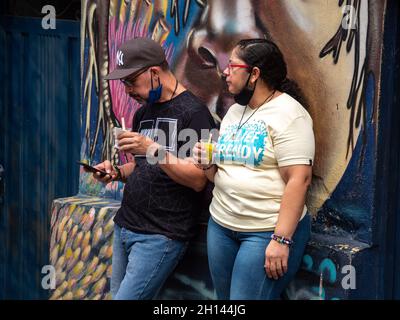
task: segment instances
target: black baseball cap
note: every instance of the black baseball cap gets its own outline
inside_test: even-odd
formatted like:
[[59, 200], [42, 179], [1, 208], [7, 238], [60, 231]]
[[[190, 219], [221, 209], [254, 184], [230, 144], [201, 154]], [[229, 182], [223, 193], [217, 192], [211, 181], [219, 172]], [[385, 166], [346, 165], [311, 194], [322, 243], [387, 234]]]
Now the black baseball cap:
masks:
[[121, 45], [116, 54], [116, 68], [103, 79], [110, 80], [122, 79], [139, 70], [147, 67], [159, 65], [165, 61], [166, 59], [164, 51], [160, 44], [149, 38], [135, 38], [128, 41]]

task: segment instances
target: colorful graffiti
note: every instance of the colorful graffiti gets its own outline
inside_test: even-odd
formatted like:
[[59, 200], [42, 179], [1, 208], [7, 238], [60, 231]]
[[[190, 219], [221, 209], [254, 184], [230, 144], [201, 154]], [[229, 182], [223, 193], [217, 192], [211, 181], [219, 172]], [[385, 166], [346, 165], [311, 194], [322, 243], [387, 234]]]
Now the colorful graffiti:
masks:
[[[369, 16], [369, 2], [349, 1], [331, 1], [324, 3], [317, 1], [208, 1], [208, 9], [204, 11], [200, 21], [189, 35], [187, 52], [183, 52], [177, 73], [184, 79], [186, 85], [207, 101], [209, 107], [222, 117], [231, 104], [232, 100], [219, 76], [221, 71], [225, 68], [229, 54], [238, 39], [249, 37], [266, 37], [274, 40], [284, 53], [288, 64], [289, 76], [298, 82], [308, 103], [308, 110], [314, 120], [314, 129], [316, 137], [316, 154], [313, 183], [308, 201], [308, 207], [315, 214], [332, 193], [345, 172], [362, 125], [365, 120], [365, 104], [362, 98], [366, 85], [366, 74], [373, 71], [367, 69], [367, 53], [371, 51], [367, 47]], [[343, 12], [346, 5], [355, 9], [351, 11], [357, 18], [354, 29], [346, 30], [341, 26], [347, 11]], [[346, 44], [346, 48], [341, 50], [342, 44]], [[199, 72], [202, 67], [207, 69]]]
[[306, 254], [303, 258], [302, 270], [316, 274], [310, 278], [307, 284], [299, 287], [301, 288], [296, 287], [293, 281], [286, 290], [286, 295], [292, 300], [339, 300], [339, 298], [334, 296], [329, 298], [327, 292], [331, 292], [325, 288], [327, 287], [331, 288], [337, 286], [337, 265], [329, 258], [325, 258], [320, 262], [318, 266], [315, 265], [313, 259], [310, 255]]
[[110, 299], [109, 289], [111, 273], [112, 237], [114, 224], [113, 219], [115, 213], [119, 206], [119, 202], [112, 205], [103, 199], [86, 197], [77, 197], [75, 198], [59, 199], [53, 203], [51, 222], [50, 263], [55, 267], [56, 275], [56, 288], [51, 294], [50, 299], [62, 299], [66, 300], [87, 298], [95, 300], [104, 299]]
[[[382, 25], [385, 3], [368, 0], [308, 1], [274, 0], [152, 0], [82, 0], [81, 56], [82, 94], [82, 139], [81, 158], [95, 163], [108, 159], [115, 163], [122, 163], [129, 160], [113, 148], [112, 128], [120, 125], [122, 117], [129, 123], [140, 106], [125, 94], [122, 84], [117, 81], [106, 82], [103, 77], [115, 67], [115, 54], [118, 46], [127, 39], [138, 36], [151, 37], [160, 43], [166, 51], [168, 61], [180, 82], [202, 99], [207, 105], [217, 121], [222, 119], [233, 101], [221, 76], [222, 70], [226, 67], [230, 53], [239, 39], [253, 37], [266, 37], [276, 42], [284, 53], [288, 67], [289, 77], [297, 81], [307, 101], [307, 108], [313, 119], [316, 139], [316, 153], [313, 182], [306, 203], [313, 214], [317, 214], [347, 175], [356, 176], [365, 160], [367, 142], [376, 145], [374, 140], [378, 101], [375, 93], [379, 91], [381, 51], [382, 45]], [[80, 193], [109, 198], [113, 200], [120, 200], [124, 185], [116, 183], [105, 186], [97, 183], [88, 175], [81, 172]], [[57, 234], [51, 250], [56, 250], [60, 240], [57, 230], [61, 221], [57, 218], [52, 232]], [[69, 276], [64, 270], [65, 278], [61, 284], [65, 286]], [[60, 215], [57, 210], [66, 210], [56, 206], [53, 214]], [[361, 145], [361, 151], [354, 156], [357, 145]], [[321, 298], [321, 289], [319, 285], [317, 297]], [[352, 160], [358, 162], [349, 169]], [[339, 189], [346, 193], [350, 191]]]
[[[165, 48], [167, 59], [170, 63], [176, 47], [174, 43], [175, 38], [170, 39], [169, 35], [182, 34], [190, 22], [189, 15], [190, 1], [186, 1], [182, 10], [177, 1], [172, 1], [169, 6], [167, 1], [129, 1], [113, 0], [111, 1], [87, 1], [83, 3], [82, 38], [82, 46], [81, 59], [83, 67], [82, 72], [83, 86], [84, 124], [84, 139], [81, 154], [82, 158], [94, 160], [109, 159], [115, 162], [126, 162], [124, 156], [117, 154], [113, 146], [112, 128], [121, 124], [122, 117], [128, 124], [132, 122], [133, 115], [140, 105], [125, 94], [123, 85], [117, 81], [108, 82], [102, 78], [115, 67], [115, 55], [118, 47], [127, 39], [135, 37], [150, 37], [162, 44]], [[101, 30], [93, 21], [103, 24]], [[201, 1], [197, 1], [198, 5], [202, 5]], [[106, 33], [103, 27], [106, 26]], [[170, 31], [174, 29], [175, 33]]]
[[[225, 0], [203, 1], [132, 1], [112, 0], [108, 2], [85, 1], [82, 54], [84, 94], [84, 138], [81, 157], [97, 162], [107, 158], [117, 162], [126, 161], [112, 149], [112, 127], [119, 126], [122, 116], [130, 122], [139, 105], [125, 94], [122, 86], [118, 81], [105, 82], [101, 77], [114, 68], [116, 48], [125, 40], [137, 36], [147, 36], [159, 41], [167, 51], [169, 61], [181, 82], [206, 102], [216, 119], [220, 120], [233, 102], [220, 75], [225, 67], [230, 53], [238, 39], [252, 37], [267, 37], [278, 43], [286, 58], [290, 77], [298, 82], [308, 103], [308, 109], [313, 118], [317, 144], [313, 183], [308, 201], [309, 208], [315, 214], [336, 188], [346, 169], [363, 125], [367, 121], [364, 98], [368, 76], [378, 74], [377, 56], [376, 41], [368, 41], [377, 34], [370, 24], [381, 19], [382, 6], [370, 2], [355, 0], [322, 2], [275, 1]], [[95, 32], [101, 26], [93, 25], [93, 15], [107, 26], [107, 31]], [[95, 91], [89, 88], [97, 83], [102, 85]], [[97, 41], [91, 34], [98, 36]], [[103, 121], [109, 116], [109, 122]]]

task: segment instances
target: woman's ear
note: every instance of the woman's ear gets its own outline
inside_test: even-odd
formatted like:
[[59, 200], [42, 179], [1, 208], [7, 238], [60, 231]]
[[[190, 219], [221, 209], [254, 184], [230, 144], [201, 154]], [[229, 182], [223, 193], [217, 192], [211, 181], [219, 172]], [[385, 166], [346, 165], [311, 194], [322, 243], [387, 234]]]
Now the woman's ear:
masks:
[[261, 72], [259, 68], [258, 67], [254, 67], [251, 72], [251, 76], [250, 81], [253, 85], [254, 84], [260, 76]]

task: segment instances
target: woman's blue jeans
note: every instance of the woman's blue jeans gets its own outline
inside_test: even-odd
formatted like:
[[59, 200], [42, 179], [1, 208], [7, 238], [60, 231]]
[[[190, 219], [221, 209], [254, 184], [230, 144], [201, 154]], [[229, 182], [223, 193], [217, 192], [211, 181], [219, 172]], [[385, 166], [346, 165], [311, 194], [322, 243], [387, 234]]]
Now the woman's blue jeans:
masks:
[[154, 299], [168, 277], [173, 271], [186, 250], [187, 246], [187, 242], [178, 241], [159, 234], [148, 234], [138, 233], [122, 228], [115, 224], [114, 231], [111, 284], [111, 293], [114, 300], [143, 300]]
[[290, 248], [288, 264], [288, 271], [281, 277], [277, 280], [268, 278], [264, 267], [265, 261], [265, 252], [266, 248], [271, 241], [270, 237], [273, 232], [237, 232], [226, 228], [218, 224], [210, 217], [208, 226], [207, 237], [207, 245], [209, 265], [211, 275], [218, 299], [229, 300], [279, 300], [282, 293], [289, 283], [294, 277], [300, 266], [306, 245], [309, 239], [311, 230], [311, 219], [308, 213], [298, 224], [296, 231], [292, 238], [294, 242]]

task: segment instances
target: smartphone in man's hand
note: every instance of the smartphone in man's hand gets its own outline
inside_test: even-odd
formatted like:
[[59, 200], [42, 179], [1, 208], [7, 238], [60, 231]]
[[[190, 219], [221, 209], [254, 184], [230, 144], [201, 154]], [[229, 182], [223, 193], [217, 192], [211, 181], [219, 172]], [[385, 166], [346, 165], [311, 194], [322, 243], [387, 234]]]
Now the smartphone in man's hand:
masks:
[[92, 166], [91, 166], [86, 163], [79, 161], [77, 161], [77, 163], [84, 167], [87, 171], [94, 173], [100, 173], [100, 177], [105, 177], [103, 176], [107, 175], [107, 172], [104, 171], [96, 168]]

